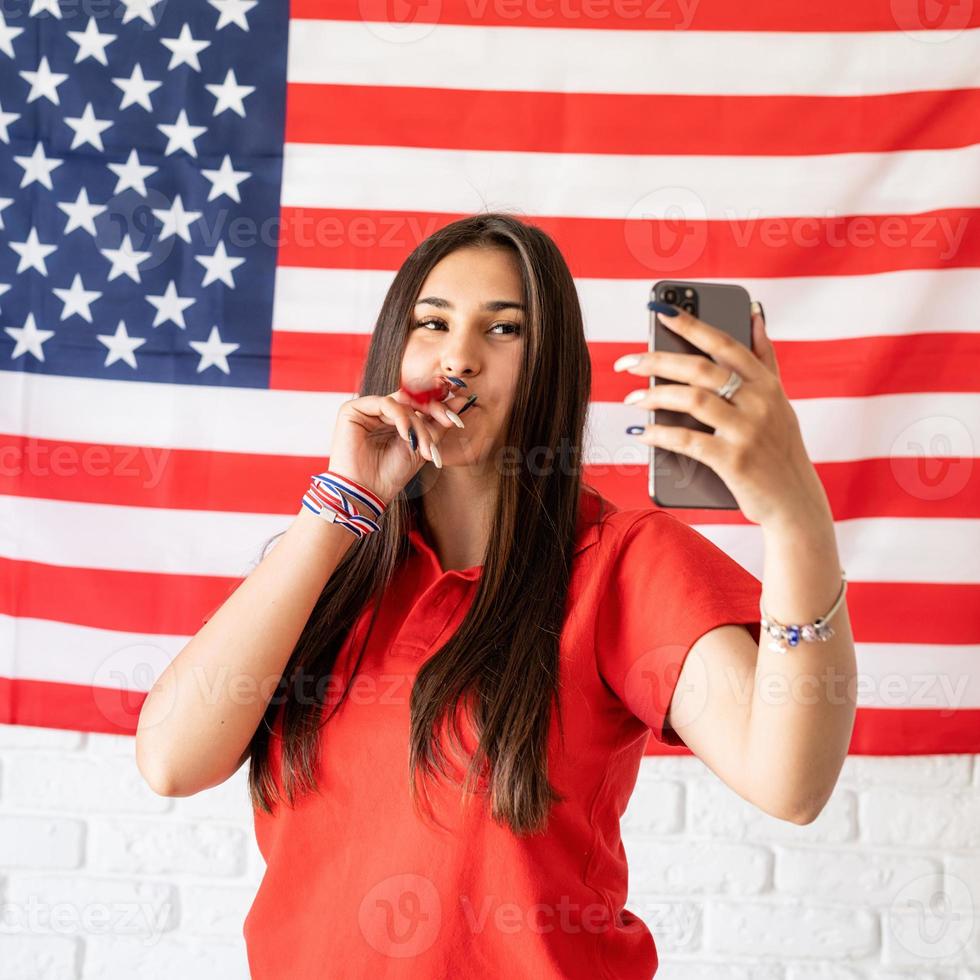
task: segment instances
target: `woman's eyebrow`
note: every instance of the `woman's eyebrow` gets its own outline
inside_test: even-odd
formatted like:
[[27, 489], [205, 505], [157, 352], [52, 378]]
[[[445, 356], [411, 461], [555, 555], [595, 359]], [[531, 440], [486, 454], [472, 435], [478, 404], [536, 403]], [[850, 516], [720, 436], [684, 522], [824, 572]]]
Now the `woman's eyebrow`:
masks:
[[[524, 305], [519, 302], [507, 300], [492, 300], [482, 304], [481, 309], [491, 312], [495, 312], [506, 309], [514, 309], [525, 311]], [[426, 304], [435, 306], [439, 308], [454, 309], [453, 304], [444, 298], [430, 296], [418, 300], [415, 305], [419, 305]]]

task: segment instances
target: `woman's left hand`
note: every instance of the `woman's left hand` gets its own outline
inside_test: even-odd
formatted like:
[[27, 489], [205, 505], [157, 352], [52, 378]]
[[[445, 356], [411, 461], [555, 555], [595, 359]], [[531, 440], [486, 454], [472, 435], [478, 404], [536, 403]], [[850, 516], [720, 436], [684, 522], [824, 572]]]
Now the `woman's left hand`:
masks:
[[[650, 351], [618, 358], [613, 369], [647, 377], [653, 376], [683, 383], [658, 385], [642, 389], [633, 404], [637, 409], [652, 410], [659, 408], [685, 412], [714, 429], [712, 434], [674, 425], [648, 424], [637, 438], [644, 443], [686, 455], [709, 466], [724, 480], [747, 520], [766, 526], [805, 525], [815, 519], [833, 520], [825, 490], [806, 451], [796, 415], [784, 391], [773, 346], [766, 333], [764, 317], [756, 311], [752, 316], [752, 350], [717, 328], [680, 309], [676, 317], [657, 312], [662, 323], [709, 356], [661, 351]], [[742, 383], [728, 401], [716, 393], [728, 380], [733, 369], [741, 375]], [[640, 358], [631, 367], [629, 358]]]

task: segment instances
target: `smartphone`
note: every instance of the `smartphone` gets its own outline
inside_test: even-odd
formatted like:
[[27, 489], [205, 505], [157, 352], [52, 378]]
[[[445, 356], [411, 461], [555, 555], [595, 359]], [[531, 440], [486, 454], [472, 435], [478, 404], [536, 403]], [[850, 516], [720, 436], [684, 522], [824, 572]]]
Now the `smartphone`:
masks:
[[[739, 509], [735, 499], [722, 479], [711, 467], [689, 456], [651, 446], [648, 476], [648, 496], [661, 508]], [[751, 350], [751, 298], [746, 289], [736, 284], [673, 280], [660, 280], [653, 285], [649, 299], [671, 304], [724, 331]], [[649, 310], [650, 322], [648, 351], [660, 350], [710, 356], [672, 331], [658, 319], [655, 311]], [[713, 434], [714, 429], [685, 412], [659, 408], [648, 412], [648, 422], [666, 425], [678, 425]], [[685, 383], [654, 376], [652, 385]]]

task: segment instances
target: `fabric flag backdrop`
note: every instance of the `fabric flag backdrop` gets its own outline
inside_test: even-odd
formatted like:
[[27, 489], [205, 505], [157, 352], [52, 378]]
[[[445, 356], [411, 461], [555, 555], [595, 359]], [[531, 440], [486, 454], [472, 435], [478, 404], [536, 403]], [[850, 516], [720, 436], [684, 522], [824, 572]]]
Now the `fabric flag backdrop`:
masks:
[[[81, 4], [23, 0], [0, 16], [0, 493], [0, 722], [131, 733], [148, 686], [254, 565], [263, 542], [290, 524], [310, 475], [328, 465], [331, 426], [340, 403], [356, 391], [373, 321], [396, 268], [421, 238], [462, 215], [501, 207], [552, 233], [570, 263], [582, 300], [595, 378], [584, 477], [622, 507], [645, 507], [647, 451], [623, 433], [641, 415], [621, 402], [636, 380], [612, 373], [615, 358], [646, 347], [648, 288], [661, 277], [740, 282], [765, 306], [786, 388], [833, 506], [862, 680], [853, 752], [891, 754], [980, 752], [980, 479], [977, 474], [980, 274], [980, 13], [972, 4], [872, 3], [564, 2], [294, 0], [292, 7], [269, 0], [111, 0], [87, 16]], [[674, 511], [761, 578], [761, 535], [736, 512]], [[648, 753], [683, 752], [650, 741]]]

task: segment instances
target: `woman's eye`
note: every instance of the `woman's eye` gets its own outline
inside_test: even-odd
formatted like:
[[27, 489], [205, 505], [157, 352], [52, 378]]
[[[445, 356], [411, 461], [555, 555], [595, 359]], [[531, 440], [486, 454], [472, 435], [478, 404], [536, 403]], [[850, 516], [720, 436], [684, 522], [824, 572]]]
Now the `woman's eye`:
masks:
[[[509, 329], [500, 335], [514, 334], [518, 334], [522, 331], [520, 325], [510, 322], [501, 322], [493, 325], [490, 329], [495, 330], [499, 327], [505, 327]], [[446, 326], [442, 321], [435, 319], [424, 320], [416, 321], [415, 327], [438, 326]]]

